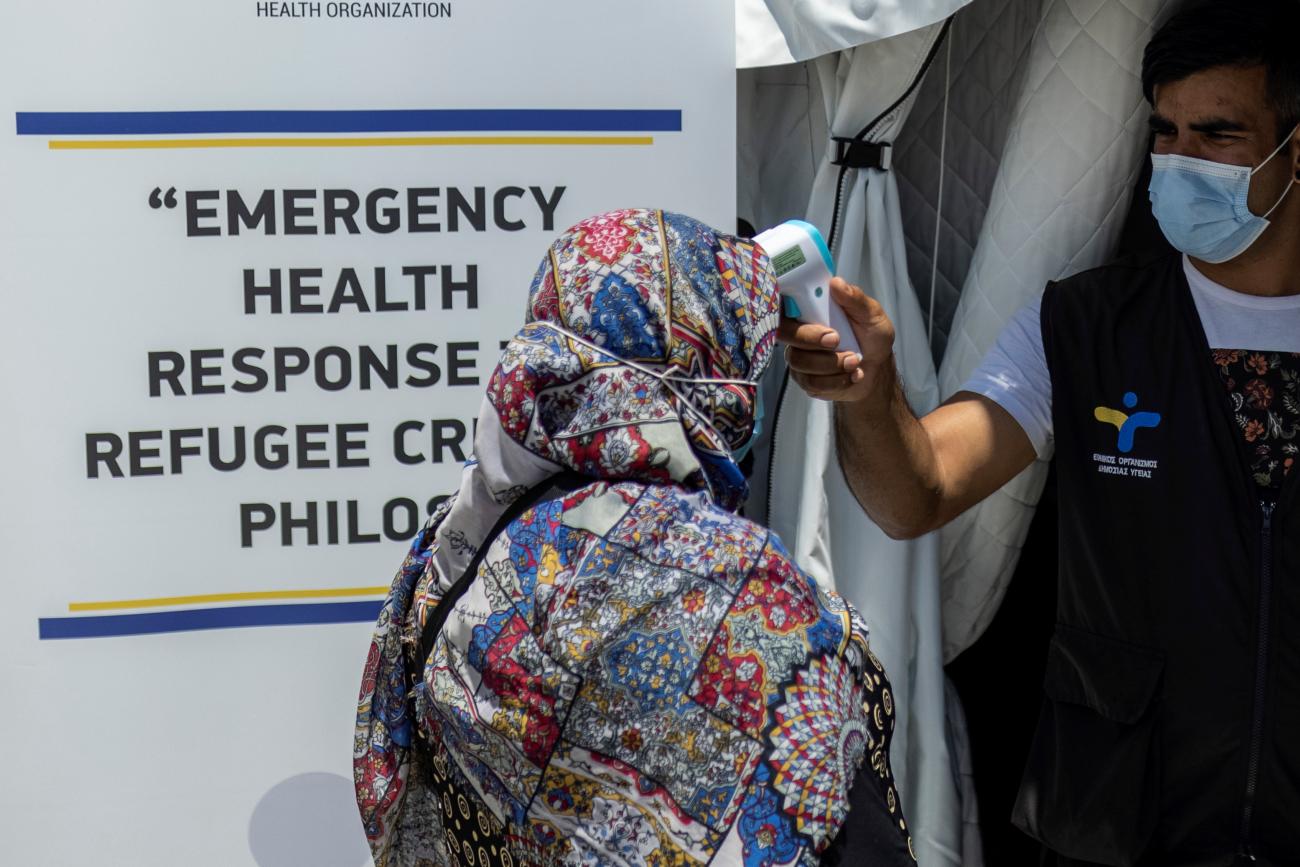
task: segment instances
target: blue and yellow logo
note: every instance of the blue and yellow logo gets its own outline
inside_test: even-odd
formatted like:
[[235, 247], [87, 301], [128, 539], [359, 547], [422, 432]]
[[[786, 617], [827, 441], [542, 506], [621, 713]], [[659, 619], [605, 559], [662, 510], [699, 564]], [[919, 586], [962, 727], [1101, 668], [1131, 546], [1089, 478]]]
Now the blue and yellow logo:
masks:
[[[1131, 414], [1104, 406], [1097, 406], [1093, 414], [1096, 420], [1113, 425], [1118, 429], [1118, 451], [1126, 454], [1132, 451], [1136, 431], [1143, 428], [1155, 428], [1161, 423], [1161, 414], [1143, 411]], [[1125, 408], [1131, 410], [1137, 406], [1138, 396], [1131, 391], [1124, 394], [1123, 401]]]

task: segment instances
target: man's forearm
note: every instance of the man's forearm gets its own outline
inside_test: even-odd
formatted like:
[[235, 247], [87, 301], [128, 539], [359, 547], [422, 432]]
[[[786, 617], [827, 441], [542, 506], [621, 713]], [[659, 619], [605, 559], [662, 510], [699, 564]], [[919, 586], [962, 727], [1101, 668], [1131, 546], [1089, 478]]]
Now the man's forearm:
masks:
[[936, 527], [942, 499], [941, 480], [938, 461], [927, 433], [906, 402], [892, 358], [879, 372], [878, 381], [863, 400], [835, 405], [838, 458], [849, 486], [868, 515], [892, 538], [913, 538]]
[[959, 392], [920, 420], [912, 413], [901, 390], [893, 356], [894, 328], [879, 303], [837, 277], [831, 281], [832, 300], [844, 309], [860, 348], [859, 353], [837, 352], [838, 335], [823, 326], [782, 319], [780, 329], [792, 378], [812, 397], [834, 402], [839, 460], [851, 489], [870, 518], [894, 538], [912, 538], [938, 528], [998, 489], [1036, 459], [1035, 448], [1018, 420], [991, 398], [972, 392]]

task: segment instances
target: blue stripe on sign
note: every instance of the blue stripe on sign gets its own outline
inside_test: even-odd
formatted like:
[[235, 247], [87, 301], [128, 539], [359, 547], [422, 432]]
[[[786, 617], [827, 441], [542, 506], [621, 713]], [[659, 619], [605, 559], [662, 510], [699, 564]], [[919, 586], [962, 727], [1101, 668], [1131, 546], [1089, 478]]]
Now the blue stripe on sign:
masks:
[[41, 640], [93, 638], [233, 628], [361, 622], [375, 621], [382, 605], [382, 599], [350, 602], [227, 607], [95, 616], [44, 618], [39, 619], [39, 636]]
[[312, 133], [494, 131], [599, 132], [633, 131], [648, 132], [680, 132], [682, 120], [680, 110], [566, 109], [415, 109], [407, 110], [291, 110], [119, 112], [16, 112], [18, 135], [134, 135], [204, 133]]

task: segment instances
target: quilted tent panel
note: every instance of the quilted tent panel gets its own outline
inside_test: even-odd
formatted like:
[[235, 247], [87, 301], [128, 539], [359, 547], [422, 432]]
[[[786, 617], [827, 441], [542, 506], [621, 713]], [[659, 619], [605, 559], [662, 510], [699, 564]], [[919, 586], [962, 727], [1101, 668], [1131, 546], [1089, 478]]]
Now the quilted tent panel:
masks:
[[[1042, 19], [1030, 47], [1023, 85], [972, 263], [965, 280], [940, 372], [940, 389], [945, 398], [956, 392], [994, 342], [1004, 323], [1050, 281], [1105, 263], [1114, 250], [1144, 156], [1147, 109], [1140, 90], [1140, 66], [1143, 47], [1173, 4], [1170, 0], [1044, 0]], [[942, 584], [946, 658], [951, 658], [979, 637], [996, 611], [1010, 579], [1046, 477], [1048, 463], [1039, 460], [1009, 484], [941, 530]]]
[[[972, 262], [1025, 77], [1029, 50], [1041, 11], [1042, 0], [976, 0], [954, 15], [944, 56], [936, 60], [921, 89], [912, 116], [896, 142], [894, 166], [898, 179], [909, 272], [927, 321], [933, 316], [931, 349], [937, 365], [942, 358], [962, 287]], [[938, 227], [937, 268], [933, 268]], [[943, 179], [939, 177], [941, 152], [943, 156]]]
[[809, 63], [739, 70], [737, 74], [737, 214], [760, 230], [789, 219], [805, 215], [815, 174], [826, 151], [827, 125], [819, 85]]

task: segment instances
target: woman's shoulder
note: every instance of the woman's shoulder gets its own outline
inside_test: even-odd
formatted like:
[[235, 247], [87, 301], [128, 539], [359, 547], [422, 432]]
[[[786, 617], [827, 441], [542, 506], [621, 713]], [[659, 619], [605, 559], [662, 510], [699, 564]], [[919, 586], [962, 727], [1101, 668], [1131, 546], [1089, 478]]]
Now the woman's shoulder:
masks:
[[623, 574], [630, 580], [643, 573], [660, 575], [653, 583], [666, 593], [671, 586], [685, 593], [690, 586], [709, 591], [702, 595], [727, 606], [721, 621], [733, 624], [732, 633], [753, 639], [754, 646], [800, 645], [806, 654], [865, 657], [867, 632], [861, 618], [839, 594], [822, 587], [800, 567], [777, 535], [758, 523], [716, 505], [704, 494], [672, 484], [647, 484], [636, 482], [599, 482], [567, 495], [560, 505], [559, 523], [589, 539], [582, 547], [594, 553], [607, 571]]

